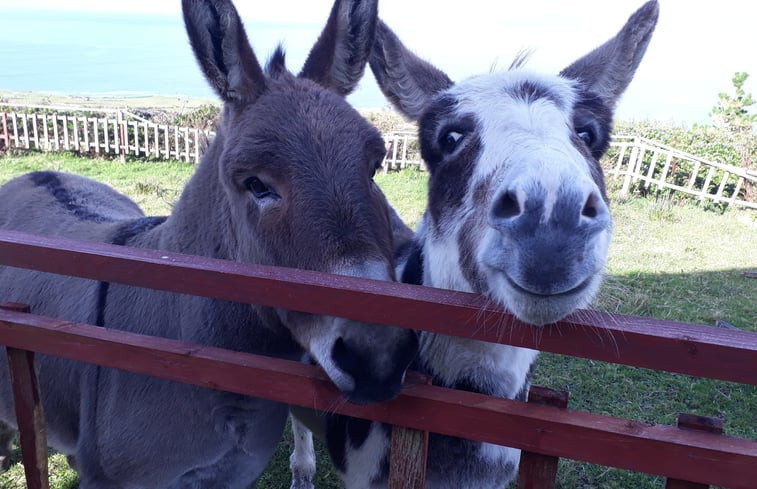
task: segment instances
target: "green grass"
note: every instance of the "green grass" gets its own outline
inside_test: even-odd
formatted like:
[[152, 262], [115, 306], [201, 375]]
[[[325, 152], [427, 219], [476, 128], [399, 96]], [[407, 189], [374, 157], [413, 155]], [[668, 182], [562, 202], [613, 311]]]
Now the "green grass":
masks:
[[[672, 200], [631, 198], [622, 201], [614, 199], [612, 205], [615, 227], [606, 280], [595, 307], [606, 311], [711, 325], [719, 318], [748, 331], [757, 331], [757, 280], [744, 278], [744, 270], [757, 270], [757, 212], [730, 210], [723, 213], [706, 210], [706, 205], [679, 204]], [[757, 387], [653, 371], [545, 353], [539, 357], [534, 384], [571, 391], [570, 408], [655, 423], [674, 425], [679, 412], [724, 417], [726, 434], [757, 440]], [[0, 183], [20, 173], [41, 169], [54, 169], [83, 174], [107, 183], [135, 199], [148, 214], [166, 214], [192, 171], [191, 165], [180, 163], [145, 163], [82, 159], [63, 153], [0, 157]], [[662, 478], [561, 459], [558, 488], [658, 488], [663, 486]], [[376, 180], [409, 225], [415, 226], [424, 206], [427, 175], [407, 170], [403, 172], [377, 175]], [[289, 488], [288, 458], [292, 442], [288, 435], [282, 442], [258, 487], [264, 489]], [[319, 448], [317, 488], [335, 489], [342, 487], [324, 452]], [[51, 487], [71, 489], [75, 487], [75, 474], [65, 468], [65, 461], [57, 457], [52, 472], [60, 481]], [[18, 489], [24, 487], [19, 465], [0, 477], [0, 489]]]

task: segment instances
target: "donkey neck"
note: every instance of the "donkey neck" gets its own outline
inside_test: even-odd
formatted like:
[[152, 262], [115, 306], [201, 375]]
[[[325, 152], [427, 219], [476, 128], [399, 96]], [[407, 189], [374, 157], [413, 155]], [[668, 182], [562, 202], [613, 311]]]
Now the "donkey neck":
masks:
[[237, 258], [234, 245], [235, 239], [230, 218], [229, 204], [225, 196], [225, 191], [219, 179], [218, 159], [223, 147], [224, 133], [219, 129], [217, 136], [208, 148], [205, 155], [185, 187], [171, 214], [165, 223], [154, 230], [146, 239], [155, 240], [156, 247], [170, 251], [216, 258], [233, 260]]

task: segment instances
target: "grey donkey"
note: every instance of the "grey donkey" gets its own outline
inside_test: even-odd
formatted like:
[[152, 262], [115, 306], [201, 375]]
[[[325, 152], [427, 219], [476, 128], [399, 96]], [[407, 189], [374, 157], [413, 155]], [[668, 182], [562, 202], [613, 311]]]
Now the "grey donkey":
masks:
[[[392, 211], [372, 179], [384, 156], [384, 144], [379, 133], [343, 100], [363, 75], [374, 38], [377, 15], [377, 0], [336, 0], [324, 29], [298, 76], [287, 71], [282, 48], [276, 50], [264, 69], [257, 60], [233, 4], [227, 0], [183, 0], [183, 16], [192, 48], [207, 81], [224, 102], [223, 117], [216, 135], [169, 217], [145, 217], [135, 203], [102, 184], [74, 175], [45, 171], [19, 176], [0, 188], [0, 228], [254, 263], [389, 280], [394, 278]], [[288, 411], [286, 405], [43, 356], [37, 358], [50, 446], [74, 459], [82, 489], [155, 488], [247, 488], [259, 477], [281, 437]], [[394, 398], [419, 344], [413, 331], [320, 316], [4, 267], [0, 269], [0, 299], [28, 303], [34, 313], [116, 329], [296, 360], [306, 353], [320, 365], [347, 400], [363, 404]], [[0, 436], [5, 456], [8, 436], [16, 427], [4, 348], [0, 354]]]

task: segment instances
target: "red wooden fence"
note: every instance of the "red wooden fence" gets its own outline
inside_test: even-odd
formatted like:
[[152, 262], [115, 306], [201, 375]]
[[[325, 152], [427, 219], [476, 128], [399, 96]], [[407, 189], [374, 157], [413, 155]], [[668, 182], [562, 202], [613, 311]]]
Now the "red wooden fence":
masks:
[[[11, 311], [0, 311], [0, 343], [16, 349], [45, 353], [174, 380], [382, 421], [399, 426], [518, 447], [526, 451], [662, 475], [673, 479], [747, 489], [757, 480], [757, 441], [564, 409], [548, 405], [530, 404], [430, 386], [411, 376], [401, 395], [394, 401], [362, 407], [338, 402], [338, 392], [319, 369], [302, 364], [127, 333]], [[321, 313], [527, 347], [605, 361], [757, 385], [757, 334], [639, 317], [582, 312], [554, 326], [536, 331], [497, 309], [489, 308], [480, 297], [470, 294], [341, 276], [236, 263], [164, 252], [43, 237], [8, 231], [0, 233], [0, 264], [230, 300]]]

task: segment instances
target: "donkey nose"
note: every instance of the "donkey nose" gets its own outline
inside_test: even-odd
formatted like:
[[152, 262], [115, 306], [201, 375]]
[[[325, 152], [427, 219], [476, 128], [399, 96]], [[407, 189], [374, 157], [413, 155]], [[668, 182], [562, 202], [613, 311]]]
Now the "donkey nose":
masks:
[[334, 343], [332, 351], [332, 357], [337, 367], [354, 378], [358, 372], [361, 365], [359, 355], [357, 355], [354, 349], [348, 348], [344, 340], [340, 337]]
[[574, 228], [580, 226], [603, 227], [609, 219], [609, 209], [597, 188], [560, 189], [549, 192], [539, 185], [526, 188], [513, 186], [502, 190], [497, 196], [489, 212], [489, 221], [492, 227], [501, 231], [518, 229], [524, 231], [543, 225], [553, 225]]
[[416, 333], [409, 330], [398, 330], [393, 347], [390, 351], [378, 352], [370, 348], [345, 338], [339, 337], [334, 343], [331, 354], [334, 364], [354, 380], [354, 388], [349, 392], [342, 391], [350, 402], [361, 404], [385, 401], [394, 398], [399, 394], [406, 369], [417, 353], [418, 341]]

